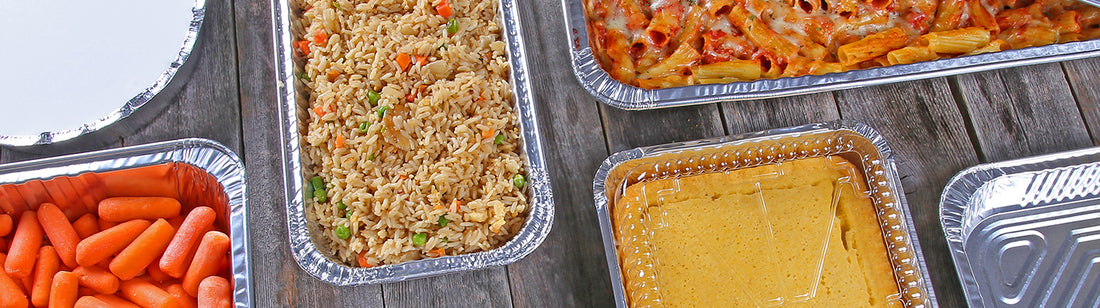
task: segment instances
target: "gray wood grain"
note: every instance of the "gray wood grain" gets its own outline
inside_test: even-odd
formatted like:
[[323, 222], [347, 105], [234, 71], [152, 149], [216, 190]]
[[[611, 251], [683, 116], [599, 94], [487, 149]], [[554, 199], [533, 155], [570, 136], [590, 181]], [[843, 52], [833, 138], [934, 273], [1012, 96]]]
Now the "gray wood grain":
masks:
[[511, 286], [513, 304], [517, 307], [598, 307], [612, 305], [611, 285], [592, 197], [593, 174], [607, 154], [597, 104], [591, 96], [581, 88], [571, 70], [563, 23], [561, 1], [553, 0], [517, 1], [527, 49], [533, 89], [543, 143], [543, 149], [554, 193], [555, 217], [551, 232], [541, 246], [525, 258], [507, 267]]
[[712, 104], [643, 111], [627, 111], [601, 104], [600, 108], [609, 150], [613, 153], [635, 147], [653, 145], [692, 140], [725, 135], [725, 130], [717, 104]]
[[728, 132], [732, 134], [745, 133], [785, 127], [801, 125], [840, 119], [833, 93], [828, 92], [814, 94], [770, 99], [738, 102], [722, 103], [721, 108]]
[[383, 290], [386, 306], [393, 307], [512, 307], [512, 302], [507, 282], [507, 273], [505, 267], [494, 267], [487, 269], [432, 277], [384, 285]]
[[835, 92], [841, 117], [866, 123], [880, 132], [884, 137], [893, 151], [895, 162], [915, 224], [919, 240], [939, 303], [944, 307], [964, 307], [962, 291], [939, 223], [938, 206], [939, 198], [948, 180], [961, 169], [979, 163], [969, 137], [961, 114], [950, 94], [950, 89], [945, 78], [932, 79], [863, 88]]
[[356, 306], [383, 307], [381, 285], [349, 287], [337, 287], [314, 278], [303, 271], [294, 260], [288, 244], [282, 161], [277, 94], [273, 48], [271, 6], [270, 1], [237, 1], [234, 5], [236, 41], [236, 48], [239, 61], [240, 103], [244, 129], [239, 134], [243, 135], [249, 190], [250, 237], [252, 241], [253, 299], [255, 307], [323, 307], [327, 306], [350, 307]]
[[1085, 147], [1092, 144], [1086, 127], [1060, 65], [1055, 63], [962, 75], [955, 77], [963, 109], [970, 121], [980, 158], [985, 162], [999, 161]]
[[1062, 63], [1067, 79], [1072, 89], [1081, 114], [1092, 137], [1093, 144], [1100, 144], [1100, 58], [1091, 58], [1066, 62]]

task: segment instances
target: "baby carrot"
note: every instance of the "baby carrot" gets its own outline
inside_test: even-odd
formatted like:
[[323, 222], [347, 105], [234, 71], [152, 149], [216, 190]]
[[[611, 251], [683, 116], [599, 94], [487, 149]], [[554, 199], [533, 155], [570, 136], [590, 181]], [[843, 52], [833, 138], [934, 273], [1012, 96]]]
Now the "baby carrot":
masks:
[[179, 303], [181, 308], [193, 308], [197, 307], [197, 302], [196, 298], [190, 296], [186, 292], [181, 285], [177, 283], [178, 284], [173, 284], [166, 287], [166, 291], [167, 291], [176, 298]]
[[119, 222], [135, 219], [147, 219], [170, 218], [179, 215], [181, 206], [180, 202], [176, 199], [163, 197], [113, 197], [100, 201], [98, 210], [100, 218], [108, 221]]
[[[21, 308], [28, 307], [29, 304], [24, 293], [18, 283], [4, 271], [0, 271], [0, 308], [16, 307]], [[4, 258], [0, 258], [0, 264], [4, 264]], [[0, 257], [7, 257], [3, 254], [0, 254]]]
[[88, 213], [75, 220], [72, 225], [78, 236], [82, 239], [92, 235], [100, 231], [97, 219], [93, 213]]
[[64, 213], [55, 205], [51, 203], [44, 203], [39, 207], [37, 218], [43, 230], [46, 234], [55, 248], [59, 257], [64, 264], [70, 268], [78, 266], [75, 259], [75, 249], [80, 240], [80, 238]]
[[101, 219], [103, 218], [98, 218], [97, 220], [97, 224], [100, 230], [106, 230], [111, 228], [119, 224], [119, 223], [116, 222], [112, 222]]
[[142, 307], [127, 300], [122, 298], [115, 295], [102, 294], [98, 294], [93, 296], [93, 297], [110, 305], [109, 307], [120, 308], [140, 308]]
[[208, 276], [200, 282], [197, 300], [200, 307], [230, 308], [233, 306], [232, 295], [232, 286], [225, 278], [217, 276]]
[[143, 307], [149, 308], [153, 307], [158, 308], [178, 308], [179, 304], [175, 297], [163, 290], [140, 278], [135, 278], [122, 282], [120, 290], [123, 297]]
[[193, 296], [197, 296], [198, 287], [202, 279], [208, 276], [215, 274], [218, 270], [219, 262], [223, 259], [230, 246], [230, 238], [225, 234], [218, 231], [210, 231], [204, 235], [199, 245], [194, 257], [183, 278], [182, 284], [187, 293]]
[[39, 224], [35, 211], [24, 211], [19, 221], [19, 223], [10, 244], [7, 257], [4, 266], [6, 272], [14, 279], [21, 279], [30, 275], [33, 268], [35, 259], [38, 251], [41, 246], [42, 240], [44, 233]]
[[53, 246], [42, 246], [39, 251], [36, 265], [34, 271], [34, 281], [30, 292], [32, 304], [37, 307], [44, 307], [48, 304], [53, 278], [58, 271], [61, 262]]
[[70, 221], [80, 217], [87, 212], [86, 208], [81, 202], [76, 192], [72, 189], [71, 184], [67, 177], [61, 176], [42, 182], [53, 204], [55, 205], [66, 214]]
[[216, 215], [213, 209], [205, 206], [201, 206], [193, 209], [186, 217], [168, 246], [160, 260], [160, 268], [164, 273], [177, 278], [183, 277], [191, 260], [191, 254], [193, 251], [205, 229], [213, 224]]
[[0, 214], [0, 236], [5, 236], [9, 234], [12, 230], [14, 225], [11, 216], [7, 214]]
[[131, 220], [92, 235], [79, 242], [76, 251], [76, 260], [79, 265], [84, 266], [92, 266], [106, 259], [125, 248], [146, 229], [152, 224], [148, 221], [144, 220]]
[[105, 172], [98, 173], [98, 177], [101, 181], [107, 197], [142, 196], [178, 197], [175, 166], [173, 162], [159, 165]]
[[155, 260], [146, 268], [146, 272], [150, 281], [160, 283], [168, 280], [172, 278], [161, 270], [159, 266], [160, 260]]
[[117, 292], [120, 283], [118, 277], [103, 269], [95, 266], [89, 267], [79, 266], [72, 271], [77, 276], [79, 284], [95, 291], [101, 294], [112, 294]]
[[78, 285], [76, 275], [71, 272], [65, 271], [60, 271], [55, 274], [50, 291], [49, 302], [49, 307], [73, 307], [77, 299]]
[[402, 71], [406, 70], [410, 65], [411, 63], [411, 59], [409, 55], [405, 53], [402, 52], [397, 55], [396, 59], [396, 63], [398, 64]]
[[76, 308], [112, 308], [111, 304], [96, 298], [93, 296], [81, 296], [76, 302], [74, 306]]
[[175, 231], [165, 219], [158, 219], [136, 238], [113, 259], [109, 265], [110, 271], [121, 279], [126, 280], [137, 276], [150, 264], [161, 255], [169, 243]]

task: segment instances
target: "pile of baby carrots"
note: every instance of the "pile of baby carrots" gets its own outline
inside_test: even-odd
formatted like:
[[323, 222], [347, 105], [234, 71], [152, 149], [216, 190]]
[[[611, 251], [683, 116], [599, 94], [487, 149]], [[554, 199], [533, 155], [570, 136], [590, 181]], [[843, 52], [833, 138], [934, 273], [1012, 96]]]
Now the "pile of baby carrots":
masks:
[[0, 267], [0, 307], [207, 307], [233, 307], [233, 286], [229, 280], [230, 264], [228, 253], [231, 245], [229, 237], [215, 226], [216, 211], [206, 206], [195, 207], [184, 213], [181, 204], [175, 197], [112, 197], [103, 199], [75, 219], [71, 219], [73, 210], [48, 202], [32, 205], [16, 213], [6, 212], [0, 207]]

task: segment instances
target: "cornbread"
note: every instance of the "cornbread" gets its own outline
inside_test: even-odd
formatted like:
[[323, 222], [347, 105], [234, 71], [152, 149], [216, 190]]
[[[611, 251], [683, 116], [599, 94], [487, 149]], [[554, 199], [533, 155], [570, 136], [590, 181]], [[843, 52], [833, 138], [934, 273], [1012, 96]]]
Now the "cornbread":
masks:
[[866, 182], [853, 164], [839, 157], [816, 157], [737, 170], [642, 182], [629, 186], [614, 207], [613, 222], [627, 298], [633, 307], [664, 305], [672, 307], [685, 306], [755, 307], [760, 306], [865, 307], [898, 306], [898, 289], [871, 199], [866, 194]]

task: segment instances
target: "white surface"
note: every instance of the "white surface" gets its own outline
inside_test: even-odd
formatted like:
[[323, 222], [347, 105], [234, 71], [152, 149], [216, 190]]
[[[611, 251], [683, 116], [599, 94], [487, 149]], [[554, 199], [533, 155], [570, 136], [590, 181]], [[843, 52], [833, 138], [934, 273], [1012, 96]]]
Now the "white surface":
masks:
[[78, 129], [84, 125], [104, 118], [123, 107], [130, 99], [145, 91], [157, 80], [177, 57], [186, 37], [193, 14], [194, 0], [130, 0], [84, 1], [65, 0], [51, 1], [0, 0], [0, 46], [0, 57], [7, 67], [0, 77], [0, 109], [0, 135], [37, 135], [41, 133]]

